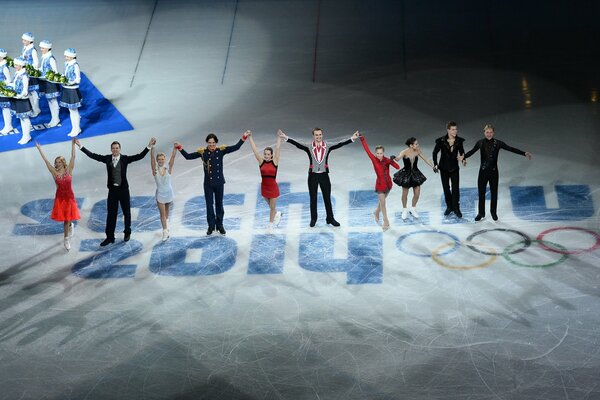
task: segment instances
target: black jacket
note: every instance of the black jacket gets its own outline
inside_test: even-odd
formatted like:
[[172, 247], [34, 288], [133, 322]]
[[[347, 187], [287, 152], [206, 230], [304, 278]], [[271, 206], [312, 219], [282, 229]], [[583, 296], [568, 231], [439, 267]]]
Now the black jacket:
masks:
[[[146, 147], [141, 153], [131, 156], [120, 154], [121, 172], [121, 183], [120, 187], [124, 189], [129, 189], [128, 182], [126, 177], [127, 171], [127, 167], [129, 163], [137, 161], [143, 159], [150, 150]], [[112, 188], [111, 181], [112, 154], [104, 155], [96, 154], [88, 150], [84, 147], [81, 147], [81, 151], [89, 157], [93, 159], [106, 165], [107, 175], [107, 188]]]
[[476, 142], [475, 147], [465, 154], [465, 160], [471, 156], [479, 149], [481, 158], [480, 170], [496, 170], [499, 152], [502, 149], [524, 156], [527, 154], [523, 151], [512, 147], [501, 141], [494, 138], [490, 140], [484, 138]]
[[[438, 166], [438, 169], [449, 172], [453, 172], [459, 168], [457, 157], [459, 154], [464, 155], [465, 152], [463, 146], [464, 139], [457, 136], [452, 150], [447, 140], [449, 135], [444, 136], [436, 139], [436, 144], [432, 154], [433, 162], [435, 166]], [[439, 164], [438, 163], [437, 156], [438, 152], [441, 152]]]

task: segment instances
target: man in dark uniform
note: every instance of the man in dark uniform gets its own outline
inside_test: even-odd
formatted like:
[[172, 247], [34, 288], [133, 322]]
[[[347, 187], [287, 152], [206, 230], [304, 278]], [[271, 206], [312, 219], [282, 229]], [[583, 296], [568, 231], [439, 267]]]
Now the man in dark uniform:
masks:
[[129, 156], [120, 153], [121, 147], [119, 142], [115, 141], [111, 144], [111, 154], [105, 155], [96, 154], [81, 146], [80, 142], [77, 139], [76, 143], [83, 153], [93, 159], [106, 165], [107, 175], [107, 187], [109, 191], [107, 201], [107, 215], [105, 232], [106, 236], [105, 240], [99, 246], [105, 246], [115, 241], [114, 234], [117, 218], [119, 203], [123, 212], [124, 220], [124, 242], [130, 241], [131, 229], [131, 222], [130, 199], [129, 187], [126, 174], [128, 165], [133, 162], [143, 159], [150, 149], [151, 146], [156, 143], [156, 138], [151, 138], [149, 144], [140, 154]]
[[[458, 218], [463, 218], [459, 205], [460, 201], [459, 182], [459, 171], [458, 156], [465, 154], [463, 146], [464, 139], [457, 136], [458, 129], [456, 122], [451, 121], [446, 124], [447, 134], [437, 139], [433, 153], [434, 172], [440, 172], [441, 181], [444, 193], [446, 208], [443, 216], [447, 216], [453, 211]], [[437, 154], [441, 151], [439, 165]], [[463, 166], [467, 162], [463, 160]]]
[[[475, 147], [464, 155], [464, 160], [473, 155], [476, 151], [480, 150], [481, 162], [478, 178], [478, 214], [475, 219], [476, 223], [485, 217], [485, 194], [488, 182], [490, 186], [491, 202], [490, 212], [494, 221], [498, 221], [497, 210], [497, 202], [499, 175], [497, 162], [500, 149], [504, 149], [511, 152], [522, 155], [531, 160], [532, 154], [509, 146], [503, 142], [494, 138], [495, 129], [491, 124], [487, 124], [484, 128], [484, 138], [475, 143]], [[459, 156], [459, 160], [463, 160], [463, 157]]]
[[218, 139], [214, 133], [210, 133], [206, 138], [207, 148], [201, 147], [195, 152], [190, 154], [185, 151], [181, 145], [177, 142], [175, 144], [185, 159], [190, 160], [201, 158], [203, 162], [204, 170], [204, 192], [206, 205], [208, 229], [206, 235], [211, 235], [215, 229], [221, 234], [225, 236], [226, 232], [223, 226], [223, 220], [224, 212], [223, 203], [224, 185], [225, 181], [223, 173], [223, 157], [227, 154], [239, 150], [247, 138], [249, 131], [246, 131], [235, 145], [231, 146], [224, 145], [217, 147]]

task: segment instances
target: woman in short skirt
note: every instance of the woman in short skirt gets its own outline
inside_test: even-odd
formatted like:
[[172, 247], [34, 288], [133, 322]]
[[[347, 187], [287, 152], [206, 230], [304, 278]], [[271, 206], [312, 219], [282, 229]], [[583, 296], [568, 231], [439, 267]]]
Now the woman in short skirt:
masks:
[[151, 170], [153, 176], [157, 187], [156, 192], [156, 198], [157, 206], [159, 210], [160, 218], [163, 230], [162, 239], [163, 242], [167, 241], [170, 236], [168, 226], [169, 213], [174, 199], [174, 194], [171, 181], [171, 175], [177, 151], [177, 147], [175, 144], [172, 150], [168, 164], [166, 164], [166, 155], [161, 152], [155, 155], [154, 149], [155, 143], [152, 143], [150, 152]]
[[260, 155], [256, 145], [253, 140], [252, 133], [249, 131], [245, 132], [249, 138], [252, 149], [259, 166], [261, 177], [261, 194], [263, 198], [268, 205], [270, 209], [268, 232], [272, 234], [274, 227], [278, 226], [281, 220], [282, 213], [278, 211], [276, 206], [277, 200], [280, 195], [278, 184], [276, 180], [280, 155], [281, 138], [279, 135], [279, 129], [276, 144], [275, 151], [270, 147], [266, 147]]
[[[34, 45], [34, 35], [30, 32], [26, 32], [21, 36], [23, 48], [21, 57], [25, 60], [26, 64], [31, 65], [34, 69], [39, 69], [39, 60], [37, 50]], [[39, 79], [31, 76], [29, 79], [29, 92], [28, 96], [32, 109], [32, 117], [36, 117], [40, 114], [39, 99], [38, 91], [39, 91]]]
[[63, 223], [64, 231], [64, 247], [68, 252], [71, 248], [69, 239], [73, 236], [74, 225], [73, 221], [80, 219], [80, 215], [76, 200], [72, 188], [72, 175], [75, 163], [75, 139], [72, 140], [71, 147], [71, 158], [68, 165], [63, 156], [57, 156], [53, 166], [46, 157], [40, 145], [36, 141], [36, 145], [45, 164], [54, 179], [56, 186], [56, 192], [51, 217], [55, 221]]
[[[433, 164], [423, 154], [416, 138], [412, 137], [406, 141], [407, 148], [399, 153], [394, 159], [398, 160], [402, 159], [404, 166], [402, 169], [394, 174], [394, 183], [402, 187], [402, 202], [403, 210], [401, 215], [403, 220], [407, 218], [409, 212], [415, 218], [419, 218], [416, 207], [420, 194], [420, 187], [427, 179], [419, 169], [417, 165], [419, 156], [433, 169]], [[407, 206], [407, 200], [409, 188], [413, 188], [412, 207], [408, 211]]]
[[387, 214], [386, 199], [392, 187], [392, 182], [389, 170], [391, 166], [399, 170], [399, 165], [393, 160], [384, 155], [384, 146], [377, 146], [375, 149], [376, 153], [374, 155], [370, 150], [365, 138], [362, 134], [360, 138], [362, 144], [365, 151], [372, 162], [376, 175], [375, 191], [378, 195], [378, 205], [374, 212], [375, 221], [379, 224], [380, 212], [383, 216], [383, 221], [382, 230], [387, 231], [390, 225]]
[[61, 100], [59, 105], [69, 110], [72, 127], [71, 132], [67, 135], [70, 137], [76, 137], [81, 133], [80, 122], [80, 115], [78, 109], [81, 105], [82, 97], [79, 88], [81, 78], [80, 73], [80, 69], [76, 59], [77, 55], [75, 48], [69, 48], [64, 51], [65, 61], [65, 75], [68, 81], [63, 87]]
[[21, 122], [22, 137], [18, 143], [22, 145], [28, 143], [31, 139], [30, 133], [32, 128], [30, 118], [33, 115], [32, 108], [29, 97], [29, 79], [25, 68], [26, 62], [21, 56], [13, 60], [15, 71], [15, 75], [13, 81], [10, 86], [13, 88], [16, 93], [15, 97], [11, 101], [12, 114], [17, 116]]
[[39, 79], [40, 89], [40, 95], [43, 95], [47, 99], [51, 115], [51, 119], [48, 124], [48, 128], [55, 127], [59, 124], [59, 109], [58, 98], [60, 95], [60, 85], [56, 83], [48, 81], [44, 78], [49, 71], [56, 73], [58, 72], [57, 67], [56, 60], [52, 53], [52, 43], [46, 39], [38, 43], [42, 53], [40, 64], [41, 77], [44, 79]]
[[[0, 130], [0, 135], [4, 135], [9, 133], [13, 131], [12, 121], [12, 117], [10, 112], [11, 106], [11, 99], [8, 97], [0, 96], [0, 107], [2, 111], [4, 126], [2, 130]], [[0, 48], [0, 81], [7, 85], [11, 84], [11, 76], [10, 71], [7, 65], [7, 61], [5, 59], [7, 55], [6, 49]]]

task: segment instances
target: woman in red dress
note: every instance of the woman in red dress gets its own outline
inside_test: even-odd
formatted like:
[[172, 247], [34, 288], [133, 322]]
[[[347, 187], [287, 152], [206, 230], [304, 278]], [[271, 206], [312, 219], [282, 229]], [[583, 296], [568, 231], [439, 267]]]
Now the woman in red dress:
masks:
[[58, 156], [54, 162], [54, 166], [50, 163], [44, 154], [40, 145], [36, 141], [36, 145], [49, 171], [52, 175], [57, 187], [51, 218], [56, 221], [63, 222], [64, 226], [64, 246], [67, 251], [71, 249], [69, 239], [72, 238], [74, 226], [72, 221], [79, 220], [80, 215], [72, 188], [72, 172], [74, 168], [75, 158], [75, 139], [72, 140], [71, 158], [68, 166], [63, 156]]
[[360, 135], [360, 139], [365, 151], [371, 160], [377, 177], [375, 187], [379, 200], [378, 205], [374, 212], [376, 222], [379, 223], [380, 215], [380, 211], [383, 215], [383, 224], [382, 228], [384, 232], [389, 229], [389, 221], [387, 216], [386, 199], [393, 185], [390, 176], [389, 168], [391, 164], [394, 168], [399, 169], [399, 165], [393, 160], [384, 156], [384, 146], [377, 146], [375, 156], [370, 150], [364, 136]]
[[282, 213], [276, 210], [276, 201], [280, 194], [276, 178], [280, 154], [281, 137], [279, 135], [280, 129], [278, 132], [275, 153], [271, 147], [264, 148], [262, 156], [259, 152], [254, 142], [250, 131], [247, 131], [251, 146], [258, 163], [262, 179], [261, 186], [261, 194], [270, 207], [269, 232], [270, 234], [274, 227], [278, 226], [281, 219]]

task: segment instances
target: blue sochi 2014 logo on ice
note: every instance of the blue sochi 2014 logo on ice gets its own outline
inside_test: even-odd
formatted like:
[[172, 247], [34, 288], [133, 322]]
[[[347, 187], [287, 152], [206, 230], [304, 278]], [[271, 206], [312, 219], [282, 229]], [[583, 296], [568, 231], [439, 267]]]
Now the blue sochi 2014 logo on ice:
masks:
[[[300, 233], [298, 240], [298, 265], [308, 271], [345, 273], [347, 284], [381, 283], [383, 279], [383, 233], [379, 231], [369, 232], [356, 229], [374, 226], [372, 211], [378, 200], [373, 190], [359, 190], [348, 193], [348, 218], [345, 230], [347, 234], [347, 254], [344, 258], [334, 257], [334, 243], [340, 238], [330, 232]], [[181, 225], [190, 231], [198, 231], [198, 236], [171, 237], [167, 242], [153, 244], [148, 267], [153, 274], [166, 276], [204, 276], [221, 274], [231, 269], [238, 259], [238, 242], [231, 236], [208, 237], [203, 234], [206, 227], [206, 209], [203, 195], [187, 199], [183, 206]], [[258, 190], [253, 227], [257, 232], [247, 239], [250, 243], [247, 270], [247, 274], [283, 274], [287, 242], [286, 233], [288, 210], [293, 204], [302, 208], [300, 225], [309, 226], [309, 192], [290, 192], [290, 183], [280, 183], [281, 194], [277, 208], [285, 213], [279, 228], [274, 234], [261, 233], [267, 226], [269, 211]], [[548, 208], [543, 186], [510, 186], [512, 209], [515, 216], [525, 221], [538, 222], [581, 221], [594, 216], [594, 207], [589, 185], [558, 185], [553, 188], [558, 201], [558, 208]], [[118, 243], [105, 248], [98, 247], [101, 239], [82, 239], [78, 251], [91, 254], [74, 265], [71, 271], [78, 277], [89, 279], [133, 278], [139, 265], [121, 262], [142, 252], [144, 244], [135, 238], [130, 241]], [[49, 219], [54, 199], [37, 199], [22, 206], [21, 213], [35, 222], [15, 224], [12, 234], [21, 236], [44, 235], [63, 235], [63, 226]], [[162, 229], [154, 196], [133, 196], [130, 202], [133, 213], [132, 228], [134, 232], [158, 232]], [[441, 224], [471, 223], [477, 199], [477, 188], [462, 188], [461, 193], [464, 219], [440, 218]], [[89, 230], [100, 233], [104, 231], [106, 216], [106, 200], [102, 199], [93, 204], [87, 223]], [[244, 206], [247, 197], [243, 192], [224, 195], [224, 206]], [[397, 225], [430, 225], [431, 212], [422, 212], [419, 221], [402, 222], [398, 214], [392, 217]], [[241, 217], [226, 214], [224, 224], [230, 232], [240, 231], [242, 223]], [[541, 244], [564, 255], [570, 253], [539, 240]], [[600, 237], [595, 232], [587, 231], [597, 242], [597, 247], [590, 247], [590, 251], [600, 247]], [[188, 254], [196, 250], [200, 250], [196, 260], [190, 262]], [[403, 247], [401, 236], [395, 246], [410, 256]], [[77, 197], [77, 203], [81, 207], [86, 199]], [[123, 231], [122, 221], [118, 220], [117, 231]], [[446, 207], [442, 198], [439, 216]], [[319, 209], [319, 215], [324, 216], [324, 209]], [[445, 249], [440, 255], [447, 253], [451, 249]]]

